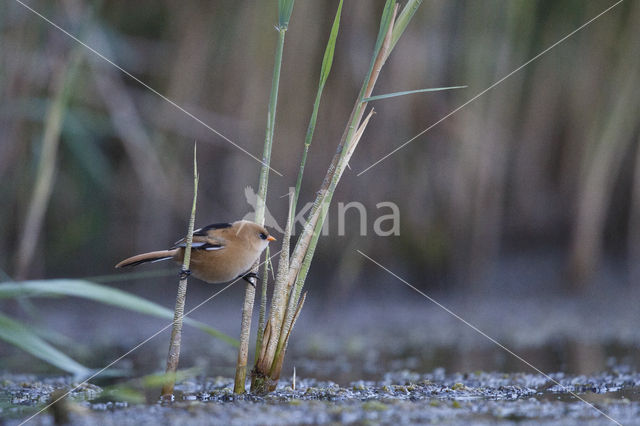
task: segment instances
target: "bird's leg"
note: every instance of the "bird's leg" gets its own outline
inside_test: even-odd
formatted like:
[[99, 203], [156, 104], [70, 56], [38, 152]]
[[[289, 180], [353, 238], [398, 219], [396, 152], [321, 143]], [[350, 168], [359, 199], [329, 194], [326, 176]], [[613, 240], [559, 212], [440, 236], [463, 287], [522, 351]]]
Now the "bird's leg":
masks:
[[180, 272], [179, 277], [182, 281], [191, 275], [191, 270], [189, 269], [182, 269]]
[[256, 282], [250, 279], [260, 280], [257, 274], [253, 272], [249, 272], [243, 275], [242, 274], [242, 278], [250, 284], [255, 288], [256, 286]]

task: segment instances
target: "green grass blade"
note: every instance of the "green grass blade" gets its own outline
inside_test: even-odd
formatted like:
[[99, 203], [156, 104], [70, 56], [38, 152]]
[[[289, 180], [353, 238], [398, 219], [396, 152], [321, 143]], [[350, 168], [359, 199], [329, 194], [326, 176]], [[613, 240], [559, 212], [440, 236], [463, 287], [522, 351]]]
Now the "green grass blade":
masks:
[[121, 401], [125, 401], [131, 404], [144, 404], [146, 400], [145, 395], [157, 388], [162, 387], [167, 381], [182, 382], [187, 379], [193, 378], [203, 373], [202, 369], [196, 367], [168, 373], [157, 373], [131, 379], [125, 382], [103, 387], [100, 395], [93, 400], [98, 402]]
[[372, 68], [376, 58], [381, 48], [388, 30], [391, 23], [396, 2], [395, 0], [387, 0], [383, 12], [375, 46], [374, 51], [371, 67]]
[[[155, 303], [145, 299], [120, 290], [81, 280], [61, 279], [53, 280], [40, 280], [26, 281], [18, 283], [12, 282], [0, 284], [0, 298], [25, 297], [39, 297], [70, 296], [83, 298], [152, 316], [173, 320], [173, 311]], [[239, 346], [237, 340], [196, 320], [185, 318], [185, 323], [224, 341], [233, 346]]]
[[46, 342], [26, 326], [5, 316], [0, 313], [0, 339], [5, 341], [58, 368], [72, 374], [77, 378], [89, 376], [91, 370], [75, 361]]
[[336, 42], [340, 24], [341, 13], [343, 2], [344, 1], [340, 0], [325, 51], [322, 64], [319, 85], [313, 107], [312, 113], [305, 138], [304, 147], [294, 193], [292, 214], [295, 214], [305, 167], [308, 153], [315, 129], [319, 107], [324, 87], [331, 70], [334, 56]]
[[469, 86], [452, 86], [450, 87], [431, 88], [425, 89], [421, 89], [406, 91], [397, 92], [369, 97], [362, 100], [362, 102], [366, 102], [383, 99], [412, 94], [419, 93], [441, 91], [454, 89], [465, 88]]
[[405, 6], [396, 20], [392, 34], [390, 47], [390, 51], [392, 50], [403, 33], [423, 0], [409, 0]]
[[331, 69], [334, 55], [335, 48], [340, 22], [343, 0], [340, 0], [339, 4], [334, 20], [327, 45], [325, 51], [322, 63], [320, 79], [319, 87], [323, 87], [327, 79]]
[[361, 90], [360, 97], [364, 97], [364, 93], [372, 74], [375, 63], [391, 23], [396, 2], [395, 0], [387, 0], [382, 15], [378, 34], [371, 61], [370, 67]]
[[151, 269], [131, 272], [110, 274], [95, 276], [84, 277], [80, 279], [96, 283], [104, 283], [115, 282], [130, 281], [140, 279], [162, 277], [172, 276], [176, 274], [176, 268], [167, 268], [159, 269], [155, 268]]
[[141, 382], [142, 386], [146, 388], [159, 387], [163, 385], [166, 381], [168, 376], [173, 376], [174, 380], [178, 382], [182, 381], [188, 378], [192, 378], [199, 374], [202, 374], [202, 371], [198, 368], [189, 368], [191, 369], [179, 370], [173, 373], [160, 373], [147, 375], [140, 378], [135, 379], [135, 382]]
[[[378, 34], [372, 57], [370, 66], [358, 96], [360, 101], [356, 103], [350, 119], [350, 123], [345, 135], [344, 141], [351, 140], [353, 133], [359, 126], [363, 113], [363, 105], [362, 101], [365, 97], [370, 96], [371, 92], [369, 91], [372, 79], [376, 80], [378, 76], [374, 76], [374, 67], [383, 65], [385, 58], [383, 58], [382, 64], [375, 65], [381, 54], [381, 50], [393, 21], [397, 4], [395, 0], [387, 0], [382, 15]], [[389, 49], [385, 55], [389, 54], [391, 50]], [[345, 151], [342, 151], [343, 156]]]
[[279, 0], [278, 4], [279, 24], [278, 22], [279, 29], [287, 29], [289, 23], [293, 8], [294, 4], [294, 0]]

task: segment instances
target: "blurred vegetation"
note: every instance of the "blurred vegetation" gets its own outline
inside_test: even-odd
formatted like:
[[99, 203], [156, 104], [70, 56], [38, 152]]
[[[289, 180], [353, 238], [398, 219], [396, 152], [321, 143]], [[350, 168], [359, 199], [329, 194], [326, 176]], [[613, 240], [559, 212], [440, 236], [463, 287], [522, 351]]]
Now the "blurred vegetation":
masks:
[[[614, 1], [536, 0], [440, 0], [425, 2], [397, 46], [374, 95], [428, 87], [468, 85], [468, 89], [379, 100], [376, 114], [336, 193], [335, 201], [362, 201], [369, 209], [369, 232], [376, 215], [376, 202], [391, 200], [401, 208], [401, 237], [359, 237], [356, 225], [343, 237], [332, 236], [320, 243], [312, 271], [333, 279], [327, 289], [343, 295], [356, 285], [365, 261], [344, 251], [357, 248], [421, 277], [420, 285], [427, 287], [443, 276], [453, 277], [463, 286], [488, 276], [502, 254], [530, 250], [555, 250], [563, 255], [574, 284], [587, 284], [605, 255], [640, 264], [640, 192], [639, 111], [640, 2], [625, 2], [359, 178], [356, 174], [612, 4]], [[18, 246], [26, 234], [35, 245], [33, 258], [24, 266], [24, 278], [107, 274], [120, 257], [168, 245], [184, 232], [185, 212], [191, 197], [191, 145], [198, 139], [201, 165], [200, 224], [238, 219], [249, 211], [243, 190], [257, 181], [260, 164], [90, 52], [84, 50], [76, 67], [77, 43], [17, 3], [0, 3], [0, 194], [0, 268], [15, 277], [19, 271]], [[112, 0], [100, 6], [78, 1], [50, 2], [38, 0], [28, 4], [258, 157], [261, 151], [273, 60], [277, 17], [272, 2], [196, 1], [186, 3]], [[326, 39], [338, 1], [298, 3], [289, 27], [271, 166], [287, 177], [272, 176], [269, 207], [276, 218], [286, 218], [288, 186], [296, 174]], [[342, 132], [362, 75], [366, 72], [383, 0], [352, 0], [344, 4], [344, 25], [338, 38], [332, 74], [326, 85], [311, 156], [299, 203], [312, 200]], [[45, 147], [48, 111], [55, 105], [62, 110], [56, 155], [52, 158], [51, 190], [39, 230], [26, 225]], [[64, 103], [59, 102], [60, 82], [74, 68]], [[330, 229], [338, 229], [329, 213]]]
[[[174, 313], [170, 310], [143, 298], [112, 288], [82, 280], [57, 279], [59, 280], [40, 280], [16, 282], [7, 282], [0, 284], [0, 300], [8, 300], [23, 307], [32, 318], [30, 322], [40, 323], [40, 325], [29, 325], [16, 321], [0, 313], [0, 340], [17, 347], [57, 368], [72, 374], [77, 379], [87, 379], [93, 371], [70, 358], [53, 346], [78, 347], [75, 343], [71, 344], [69, 339], [47, 326], [37, 312], [36, 305], [31, 305], [31, 298], [78, 297], [138, 313], [170, 320], [174, 319]], [[238, 341], [201, 322], [188, 318], [184, 318], [185, 323], [233, 346], [238, 346]], [[169, 329], [171, 323], [159, 331]], [[96, 376], [103, 371], [97, 371]]]

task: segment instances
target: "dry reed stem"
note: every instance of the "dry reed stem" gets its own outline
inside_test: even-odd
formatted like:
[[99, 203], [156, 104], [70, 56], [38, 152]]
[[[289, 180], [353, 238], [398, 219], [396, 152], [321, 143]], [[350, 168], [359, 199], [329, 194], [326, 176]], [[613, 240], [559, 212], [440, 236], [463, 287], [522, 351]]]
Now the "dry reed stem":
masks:
[[259, 317], [257, 331], [255, 354], [256, 359], [257, 359], [262, 350], [262, 343], [264, 339], [265, 323], [266, 318], [268, 282], [269, 268], [270, 262], [267, 260], [270, 259], [270, 252], [269, 247], [266, 247], [265, 254], [266, 262], [264, 262], [261, 280], [261, 297], [259, 313]]
[[[290, 193], [288, 216], [283, 239], [280, 259], [273, 292], [270, 314], [270, 320], [271, 330], [270, 337], [279, 336], [284, 314], [286, 296], [288, 291], [288, 287], [286, 287], [289, 261], [290, 240], [292, 223], [294, 197]], [[277, 344], [277, 340], [270, 338], [265, 340], [267, 349], [264, 357], [260, 357], [255, 363], [261, 371], [268, 371], [273, 360], [273, 356], [276, 350]]]
[[191, 212], [186, 239], [182, 269], [177, 293], [173, 324], [170, 340], [169, 350], [166, 365], [166, 380], [162, 388], [161, 397], [166, 400], [172, 400], [176, 374], [179, 362], [181, 343], [181, 336], [184, 314], [188, 277], [186, 273], [189, 269], [192, 244], [195, 221], [195, 216], [197, 201], [197, 194], [199, 178], [197, 168], [196, 146], [194, 143], [194, 157], [193, 161], [194, 173], [194, 192]]
[[[275, 359], [270, 372], [270, 377], [273, 383], [277, 383], [279, 379], [283, 365], [284, 357], [290, 336], [292, 330], [300, 314], [302, 308], [306, 300], [307, 293], [305, 292], [302, 297], [294, 315], [292, 321], [291, 325], [288, 330], [284, 340], [282, 348], [278, 353], [277, 359]], [[275, 390], [275, 385], [272, 389], [268, 390]]]
[[179, 284], [176, 299], [173, 323], [170, 340], [169, 350], [166, 363], [166, 380], [162, 387], [161, 394], [162, 399], [170, 402], [173, 398], [173, 394], [175, 382], [175, 373], [178, 367], [181, 347], [181, 336], [187, 287], [187, 278], [185, 277], [179, 280]]
[[[248, 354], [249, 350], [249, 339], [251, 324], [251, 319], [255, 297], [255, 288], [248, 283], [245, 287], [244, 303], [242, 313], [241, 328], [240, 343], [237, 360], [234, 384], [234, 393], [245, 393]], [[251, 269], [255, 271], [255, 267]]]

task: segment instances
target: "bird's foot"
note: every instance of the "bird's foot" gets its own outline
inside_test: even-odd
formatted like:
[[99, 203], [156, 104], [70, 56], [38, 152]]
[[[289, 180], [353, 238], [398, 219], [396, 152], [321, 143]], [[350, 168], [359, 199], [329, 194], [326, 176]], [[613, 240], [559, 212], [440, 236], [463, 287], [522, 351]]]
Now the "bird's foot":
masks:
[[187, 269], [182, 269], [180, 272], [179, 277], [182, 281], [191, 275], [191, 270]]
[[256, 281], [260, 279], [259, 278], [257, 274], [253, 272], [250, 272], [246, 274], [241, 277], [255, 288], [256, 286]]

